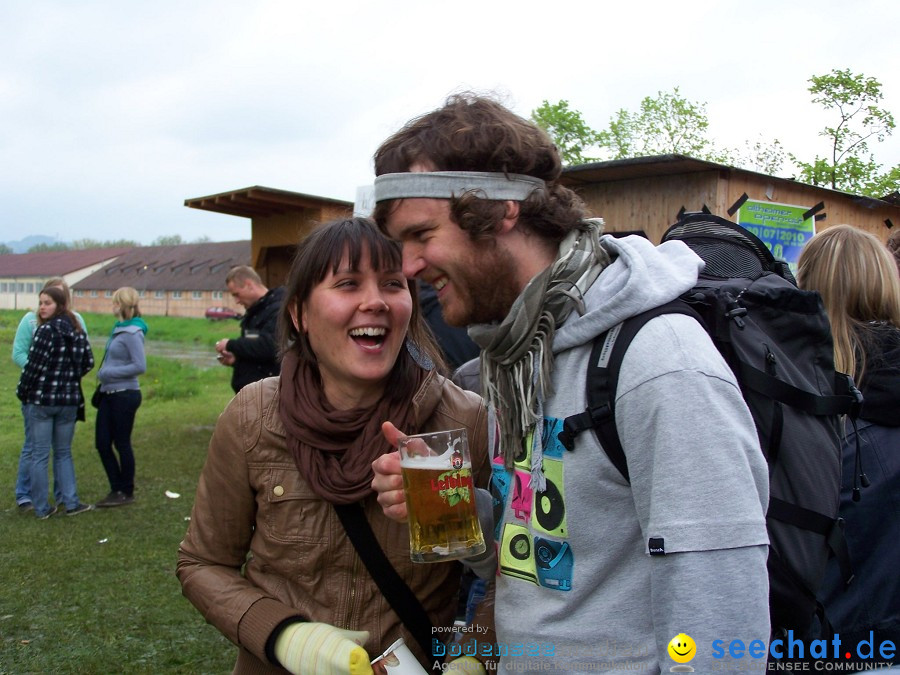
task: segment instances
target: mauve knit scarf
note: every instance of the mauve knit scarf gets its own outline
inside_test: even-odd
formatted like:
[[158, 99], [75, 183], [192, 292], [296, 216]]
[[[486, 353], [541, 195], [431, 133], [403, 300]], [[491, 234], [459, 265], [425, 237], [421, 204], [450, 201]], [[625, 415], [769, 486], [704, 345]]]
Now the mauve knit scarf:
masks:
[[[373, 492], [370, 484], [373, 477], [372, 462], [382, 454], [393, 451], [381, 432], [381, 424], [389, 420], [406, 433], [415, 433], [412, 401], [390, 402], [385, 395], [374, 407], [337, 410], [328, 403], [317, 372], [310, 363], [300, 360], [294, 351], [284, 354], [281, 369], [281, 388], [279, 413], [287, 434], [287, 445], [302, 476], [314, 492], [329, 503], [342, 504], [355, 503]], [[426, 375], [424, 370], [416, 369], [418, 381], [414, 390], [418, 390]]]

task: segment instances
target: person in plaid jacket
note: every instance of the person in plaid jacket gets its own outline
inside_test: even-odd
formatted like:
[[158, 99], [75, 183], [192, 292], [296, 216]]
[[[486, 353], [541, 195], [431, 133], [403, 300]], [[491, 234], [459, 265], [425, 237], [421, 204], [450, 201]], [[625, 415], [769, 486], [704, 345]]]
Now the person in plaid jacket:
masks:
[[[75, 515], [92, 509], [91, 505], [83, 504], [78, 498], [71, 446], [78, 409], [84, 402], [79, 380], [94, 367], [93, 355], [85, 332], [68, 307], [68, 295], [57, 287], [48, 287], [40, 292], [39, 323], [17, 389], [17, 396], [25, 406], [25, 414], [29, 416], [33, 437], [31, 476], [32, 500], [36, 517], [46, 519], [64, 507], [67, 515]], [[62, 496], [62, 503], [50, 506], [48, 496], [48, 467], [51, 445]]]

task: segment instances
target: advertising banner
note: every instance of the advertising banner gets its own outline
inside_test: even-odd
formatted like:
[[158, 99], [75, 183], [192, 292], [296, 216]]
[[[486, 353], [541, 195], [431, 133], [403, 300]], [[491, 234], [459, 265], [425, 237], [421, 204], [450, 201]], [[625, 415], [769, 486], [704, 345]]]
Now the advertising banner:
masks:
[[801, 206], [781, 204], [761, 201], [747, 200], [741, 206], [737, 214], [737, 222], [764, 242], [776, 258], [784, 260], [789, 263], [791, 270], [796, 274], [796, 265], [800, 252], [804, 245], [815, 233], [815, 220], [813, 216], [804, 219], [803, 215], [810, 210], [810, 206]]

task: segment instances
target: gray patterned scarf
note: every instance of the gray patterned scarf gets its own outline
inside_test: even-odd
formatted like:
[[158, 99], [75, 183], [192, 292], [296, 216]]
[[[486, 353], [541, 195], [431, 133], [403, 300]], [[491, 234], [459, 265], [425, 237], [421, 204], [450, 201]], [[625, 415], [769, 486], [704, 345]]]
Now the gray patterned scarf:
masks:
[[551, 376], [553, 363], [552, 344], [556, 326], [566, 319], [573, 310], [584, 312], [583, 294], [610, 262], [610, 256], [601, 245], [599, 239], [603, 226], [603, 219], [588, 219], [579, 224], [561, 243], [559, 257], [552, 265], [532, 279], [513, 304], [506, 318], [500, 323], [474, 325], [469, 327], [469, 335], [482, 348], [481, 373], [483, 392], [490, 408], [496, 411], [501, 431], [500, 446], [506, 467], [511, 468], [515, 457], [520, 453], [523, 440], [530, 432], [534, 432], [531, 467], [531, 488], [540, 491], [546, 489], [542, 469], [543, 402], [553, 394]]

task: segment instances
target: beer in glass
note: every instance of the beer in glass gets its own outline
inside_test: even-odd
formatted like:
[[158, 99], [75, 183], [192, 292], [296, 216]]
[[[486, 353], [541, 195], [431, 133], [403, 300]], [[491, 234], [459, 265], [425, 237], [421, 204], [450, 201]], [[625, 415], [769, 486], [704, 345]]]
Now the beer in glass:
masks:
[[399, 446], [410, 533], [410, 555], [413, 562], [437, 562], [474, 556], [484, 552], [485, 545], [477, 514], [471, 462], [465, 428], [409, 436], [400, 440]]

